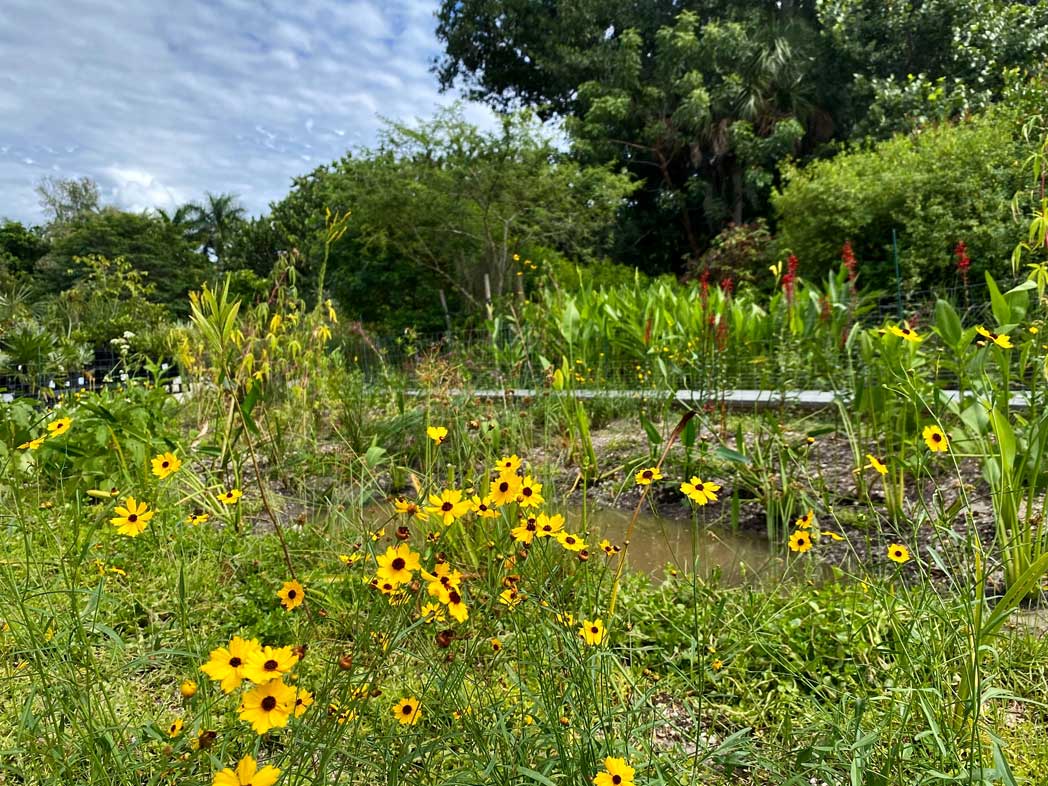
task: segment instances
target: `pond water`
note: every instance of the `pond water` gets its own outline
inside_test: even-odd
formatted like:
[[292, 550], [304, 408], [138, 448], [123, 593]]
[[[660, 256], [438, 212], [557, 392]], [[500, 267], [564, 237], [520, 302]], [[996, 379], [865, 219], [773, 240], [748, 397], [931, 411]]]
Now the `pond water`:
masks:
[[[708, 577], [719, 572], [723, 583], [740, 584], [781, 577], [786, 565], [780, 553], [775, 553], [762, 533], [739, 532], [696, 525], [688, 521], [661, 518], [642, 511], [634, 528], [628, 552], [627, 564], [632, 570], [647, 573], [656, 578], [662, 578], [664, 568], [671, 566], [682, 573], [690, 573], [694, 557], [700, 577]], [[589, 539], [591, 552], [602, 537], [616, 544], [623, 543], [633, 512], [604, 508], [588, 507], [585, 514], [591, 535]], [[568, 512], [568, 521], [582, 521], [584, 511], [579, 508]]]

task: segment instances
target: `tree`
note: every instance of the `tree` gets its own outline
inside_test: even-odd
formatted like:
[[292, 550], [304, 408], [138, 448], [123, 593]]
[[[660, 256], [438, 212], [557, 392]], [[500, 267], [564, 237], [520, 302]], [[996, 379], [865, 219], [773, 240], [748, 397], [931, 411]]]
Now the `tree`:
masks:
[[90, 178], [85, 176], [78, 179], [66, 179], [47, 176], [40, 181], [35, 189], [41, 206], [48, 218], [49, 230], [57, 230], [81, 219], [96, 213], [101, 209], [101, 195], [98, 185]]
[[203, 204], [194, 204], [186, 207], [191, 211], [193, 231], [201, 243], [206, 254], [217, 262], [220, 266], [224, 263], [227, 249], [244, 224], [246, 212], [235, 194], [214, 194], [207, 192]]
[[0, 269], [5, 269], [16, 275], [23, 275], [31, 272], [37, 260], [47, 252], [48, 246], [41, 230], [35, 227], [31, 229], [18, 222], [5, 220], [0, 226]]

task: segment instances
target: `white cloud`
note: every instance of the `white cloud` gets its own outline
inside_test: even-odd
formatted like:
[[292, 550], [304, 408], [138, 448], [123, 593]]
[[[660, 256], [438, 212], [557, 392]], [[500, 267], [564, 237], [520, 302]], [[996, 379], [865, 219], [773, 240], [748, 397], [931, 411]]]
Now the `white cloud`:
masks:
[[[264, 4], [251, 0], [188, 0], [172, 5], [146, 0], [68, 0], [55, 4], [29, 0], [5, 0], [0, 15], [0, 195], [0, 214], [31, 222], [42, 218], [33, 188], [42, 173], [53, 170], [67, 177], [91, 176], [114, 203], [129, 209], [170, 206], [212, 192], [237, 191], [250, 212], [257, 214], [288, 191], [291, 179], [320, 163], [342, 157], [349, 143], [373, 144], [381, 124], [378, 114], [397, 121], [428, 115], [456, 98], [440, 94], [429, 64], [439, 49], [434, 34], [437, 0], [298, 0], [293, 4]], [[482, 123], [492, 122], [486, 109], [471, 107], [468, 116]]]

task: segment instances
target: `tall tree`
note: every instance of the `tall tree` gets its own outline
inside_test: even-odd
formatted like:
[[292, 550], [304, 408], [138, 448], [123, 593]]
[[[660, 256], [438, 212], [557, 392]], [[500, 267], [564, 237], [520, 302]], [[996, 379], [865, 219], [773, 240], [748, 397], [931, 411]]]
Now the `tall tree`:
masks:
[[86, 176], [75, 179], [67, 179], [48, 176], [41, 179], [35, 189], [38, 196], [40, 205], [47, 217], [50, 231], [54, 231], [101, 210], [101, 195], [97, 182]]
[[225, 260], [227, 251], [236, 234], [241, 228], [245, 220], [246, 212], [235, 194], [214, 194], [207, 192], [203, 203], [187, 206], [192, 212], [196, 236], [201, 242], [204, 252], [221, 266]]

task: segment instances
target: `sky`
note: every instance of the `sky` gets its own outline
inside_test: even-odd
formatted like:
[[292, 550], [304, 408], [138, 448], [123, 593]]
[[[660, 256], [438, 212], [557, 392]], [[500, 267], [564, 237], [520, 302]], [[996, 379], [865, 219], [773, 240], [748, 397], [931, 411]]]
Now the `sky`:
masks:
[[[35, 224], [44, 219], [33, 187], [44, 177], [91, 177], [100, 185], [104, 201], [132, 211], [172, 207], [201, 197], [205, 191], [237, 193], [250, 214], [257, 215], [289, 191], [291, 178], [340, 157], [350, 147], [375, 143], [383, 118], [406, 121], [429, 116], [458, 97], [441, 93], [429, 65], [440, 50], [435, 34], [437, 0], [11, 0], [1, 0], [0, 5], [0, 216]], [[483, 126], [492, 118], [482, 106], [465, 104], [466, 118]]]

